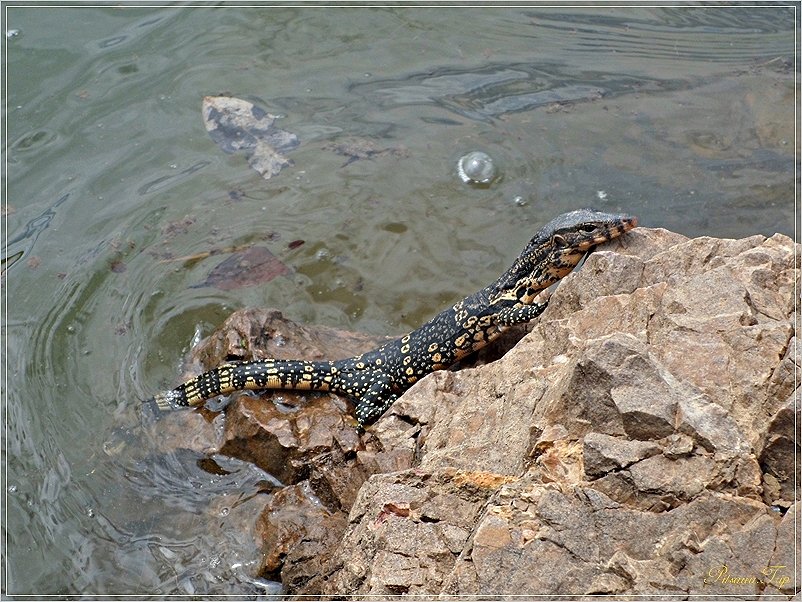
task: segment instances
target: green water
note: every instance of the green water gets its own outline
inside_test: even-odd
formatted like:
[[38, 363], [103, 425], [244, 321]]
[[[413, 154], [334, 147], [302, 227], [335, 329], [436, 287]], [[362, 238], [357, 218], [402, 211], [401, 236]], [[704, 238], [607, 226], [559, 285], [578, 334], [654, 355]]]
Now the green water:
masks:
[[[5, 15], [4, 274], [5, 315], [3, 589], [8, 596], [220, 594], [257, 595], [268, 586], [252, 579], [258, 549], [234, 536], [233, 526], [251, 521], [265, 500], [255, 493], [266, 476], [242, 463], [229, 464], [227, 477], [198, 469], [199, 452], [164, 453], [159, 427], [143, 427], [136, 402], [175, 382], [194, 336], [207, 334], [233, 310], [247, 306], [273, 306], [299, 321], [392, 335], [415, 327], [442, 307], [490, 282], [509, 264], [537, 227], [558, 213], [582, 206], [635, 213], [644, 224], [696, 235], [735, 237], [795, 231], [794, 10], [780, 7], [564, 8], [385, 8], [153, 7], [116, 5], [103, 8], [9, 7]], [[226, 93], [259, 103], [302, 140], [290, 166], [269, 181], [261, 178], [240, 155], [224, 155], [205, 131], [200, 112], [202, 96]], [[168, 260], [246, 244], [265, 246], [293, 271], [267, 283], [230, 290], [199, 286], [227, 254], [183, 261]], [[488, 188], [472, 188], [458, 179], [457, 158], [477, 148], [493, 156], [501, 176]], [[347, 140], [387, 151], [352, 162], [333, 148]]]

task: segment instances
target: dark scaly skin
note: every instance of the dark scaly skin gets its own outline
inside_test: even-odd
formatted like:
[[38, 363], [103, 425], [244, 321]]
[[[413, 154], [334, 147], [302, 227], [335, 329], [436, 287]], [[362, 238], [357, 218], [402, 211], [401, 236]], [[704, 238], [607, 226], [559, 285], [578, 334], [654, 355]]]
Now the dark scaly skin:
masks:
[[588, 209], [582, 209], [560, 215], [540, 229], [513, 264], [499, 279], [440, 313], [421, 327], [372, 351], [347, 359], [336, 361], [266, 360], [224, 364], [150, 400], [162, 409], [178, 406], [196, 406], [215, 396], [241, 390], [279, 389], [292, 390], [329, 391], [345, 395], [357, 401], [355, 412], [360, 430], [378, 419], [401, 394], [426, 374], [446, 368], [494, 340], [509, 326], [530, 321], [545, 311], [546, 304], [534, 300], [538, 294], [568, 274], [594, 246], [614, 239], [637, 225], [637, 217], [603, 213]]

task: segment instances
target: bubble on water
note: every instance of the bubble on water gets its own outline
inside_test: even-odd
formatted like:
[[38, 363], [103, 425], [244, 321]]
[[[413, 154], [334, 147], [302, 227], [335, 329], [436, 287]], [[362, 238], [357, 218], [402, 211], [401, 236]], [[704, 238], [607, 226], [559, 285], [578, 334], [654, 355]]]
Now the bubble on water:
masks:
[[480, 151], [474, 151], [465, 155], [458, 160], [457, 171], [460, 178], [463, 182], [471, 184], [488, 184], [496, 177], [496, 168], [491, 157], [485, 153]]
[[6, 38], [9, 39], [19, 36], [21, 32], [20, 31], [19, 29], [7, 29], [5, 33]]
[[600, 200], [605, 200], [608, 196], [605, 190], [598, 190], [596, 193], [597, 198]]
[[9, 485], [7, 489], [8, 492], [13, 494], [14, 493], [18, 492], [16, 491], [18, 490], [16, 485]]
[[222, 507], [219, 513], [221, 517], [225, 517], [229, 515], [230, 511], [231, 510], [227, 507]]

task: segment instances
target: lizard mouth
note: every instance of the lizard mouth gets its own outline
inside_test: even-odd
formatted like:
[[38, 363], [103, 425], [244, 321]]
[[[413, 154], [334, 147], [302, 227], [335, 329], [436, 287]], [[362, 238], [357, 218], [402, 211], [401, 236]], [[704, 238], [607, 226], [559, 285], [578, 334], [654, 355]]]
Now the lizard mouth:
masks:
[[597, 238], [596, 242], [599, 243], [615, 238], [626, 232], [638, 226], [638, 218], [634, 216], [628, 216], [623, 218], [622, 219], [620, 225], [618, 225], [609, 232], [606, 237], [604, 235]]
[[623, 218], [620, 224], [616, 224], [615, 226], [590, 240], [580, 243], [579, 249], [584, 252], [596, 246], [610, 241], [618, 237], [622, 234], [638, 226], [638, 218], [633, 216]]

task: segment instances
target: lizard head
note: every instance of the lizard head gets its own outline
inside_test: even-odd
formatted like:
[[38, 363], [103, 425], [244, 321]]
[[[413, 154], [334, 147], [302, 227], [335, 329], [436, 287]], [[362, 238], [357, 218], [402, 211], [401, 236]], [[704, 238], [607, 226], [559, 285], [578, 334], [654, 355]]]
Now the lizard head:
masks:
[[571, 272], [586, 254], [597, 245], [610, 241], [637, 226], [637, 217], [621, 214], [604, 213], [591, 209], [581, 209], [559, 215], [541, 228], [530, 241], [511, 267], [495, 284], [498, 293], [495, 298], [530, 304], [538, 292], [550, 286]]

